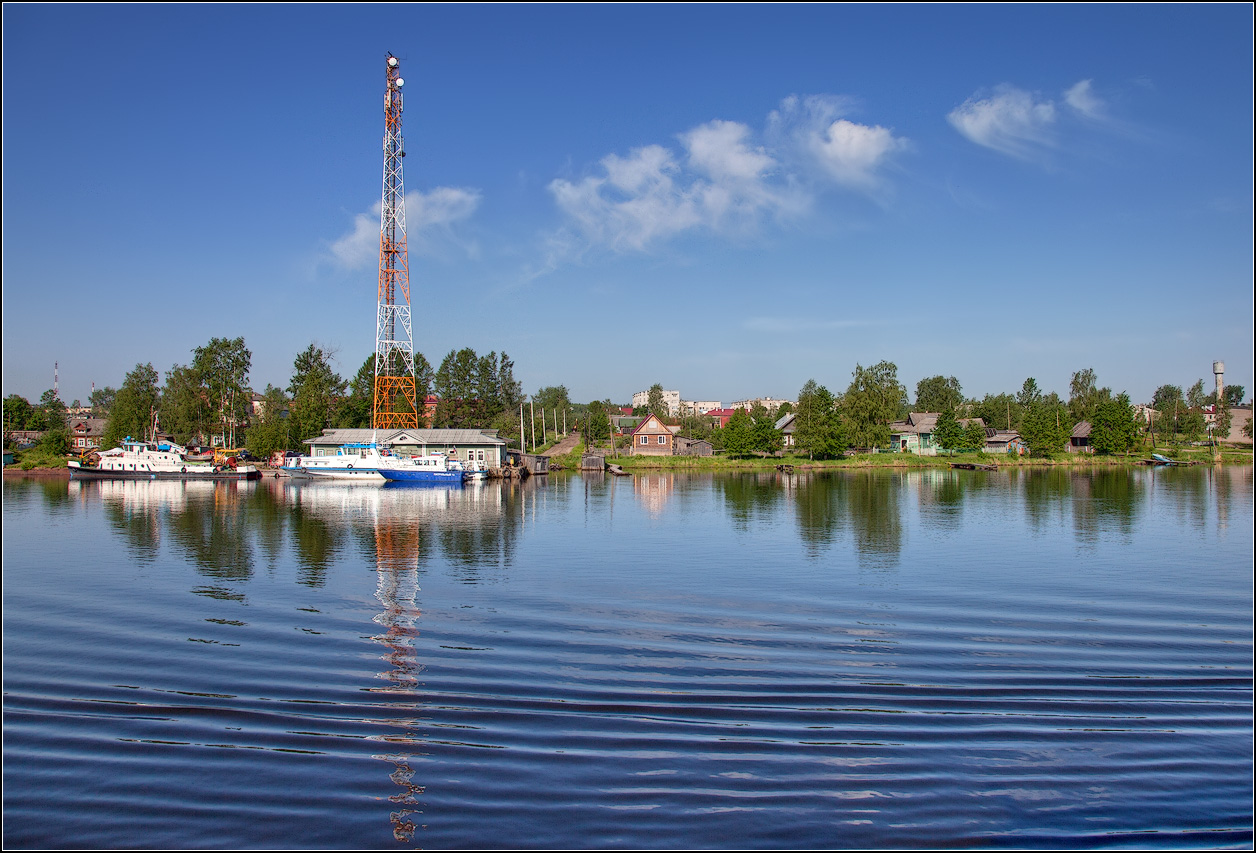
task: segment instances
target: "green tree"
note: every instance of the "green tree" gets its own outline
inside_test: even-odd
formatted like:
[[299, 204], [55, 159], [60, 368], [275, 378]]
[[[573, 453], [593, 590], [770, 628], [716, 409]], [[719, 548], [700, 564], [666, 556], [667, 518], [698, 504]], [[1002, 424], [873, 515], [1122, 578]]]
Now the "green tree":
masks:
[[1033, 456], [1050, 457], [1062, 451], [1070, 436], [1071, 428], [1067, 408], [1053, 395], [1041, 400], [1026, 411], [1020, 431], [1021, 435]]
[[89, 400], [93, 417], [107, 419], [117, 393], [116, 389], [106, 386], [106, 387], [92, 390]]
[[662, 421], [666, 423], [671, 414], [669, 407], [665, 401], [664, 394], [664, 389], [660, 383], [656, 383], [650, 387], [648, 394], [648, 399], [647, 408], [649, 412], [654, 414]]
[[743, 409], [737, 408], [731, 415], [727, 424], [722, 428], [721, 435], [724, 449], [730, 456], [743, 456], [748, 455], [752, 452], [754, 445], [754, 439], [750, 414]]
[[1223, 389], [1223, 395], [1226, 405], [1231, 409], [1242, 404], [1245, 393], [1245, 386], [1239, 385], [1225, 385]]
[[1159, 387], [1153, 395], [1152, 406], [1156, 413], [1154, 423], [1155, 429], [1163, 435], [1167, 433], [1170, 438], [1175, 438], [1179, 431], [1179, 420], [1181, 415], [1185, 414], [1187, 408], [1182, 389], [1178, 386], [1165, 384]]
[[1089, 368], [1074, 373], [1070, 384], [1070, 397], [1068, 407], [1071, 419], [1075, 423], [1083, 420], [1090, 421], [1099, 405], [1112, 399], [1111, 389], [1105, 388], [1097, 388], [1095, 371]]
[[975, 418], [970, 420], [964, 425], [962, 443], [963, 449], [970, 451], [980, 451], [985, 446], [986, 436], [985, 429], [982, 423], [979, 419]]
[[750, 412], [752, 441], [752, 447], [754, 451], [762, 453], [773, 453], [782, 448], [782, 434], [775, 428], [776, 418], [762, 403], [755, 403]]
[[1091, 419], [1090, 443], [1097, 453], [1105, 454], [1126, 453], [1135, 447], [1138, 439], [1138, 428], [1135, 414], [1127, 393], [1121, 393], [1116, 399], [1103, 402], [1097, 408]]
[[908, 403], [906, 387], [898, 382], [896, 364], [883, 361], [867, 369], [857, 363], [851, 383], [842, 399], [841, 409], [848, 425], [851, 444], [858, 447], [885, 447], [890, 441], [889, 424], [904, 417], [907, 413]]
[[236, 447], [236, 427], [246, 421], [250, 402], [247, 381], [251, 366], [251, 352], [246, 348], [243, 336], [233, 339], [213, 338], [204, 346], [193, 349], [193, 367], [208, 392], [208, 400], [225, 447]]
[[477, 396], [480, 377], [480, 360], [473, 349], [465, 348], [459, 350], [451, 350], [443, 360], [434, 377], [435, 390], [438, 400], [434, 425], [444, 428], [475, 428], [477, 418]]
[[[366, 429], [371, 427], [373, 414], [375, 353], [371, 353], [347, 386], [348, 394], [337, 409], [334, 426], [341, 429]], [[425, 399], [426, 393], [420, 392], [418, 396], [420, 403]], [[424, 410], [421, 404], [420, 425], [425, 423], [422, 413]], [[421, 356], [416, 354], [416, 363]]]
[[1179, 417], [1179, 429], [1186, 441], [1193, 443], [1202, 441], [1206, 432], [1206, 422], [1202, 410], [1191, 408]]
[[1232, 424], [1232, 415], [1223, 393], [1223, 399], [1215, 407], [1215, 415], [1212, 433], [1215, 441], [1219, 442], [1228, 440]]
[[610, 424], [606, 405], [601, 401], [593, 400], [586, 408], [582, 424], [585, 446], [591, 448], [600, 442], [608, 439], [611, 434]]
[[265, 460], [277, 451], [301, 449], [299, 442], [294, 441], [290, 431], [290, 419], [289, 399], [282, 389], [268, 384], [260, 405], [260, 411], [254, 423], [250, 427], [247, 435], [246, 448], [257, 458]]
[[180, 444], [207, 443], [211, 416], [209, 393], [195, 367], [176, 365], [166, 375], [166, 379], [159, 406], [161, 412], [162, 426]]
[[914, 411], [923, 412], [936, 412], [940, 413], [948, 408], [957, 409], [964, 403], [960, 382], [953, 376], [949, 377], [938, 375], [920, 380], [916, 387], [916, 402]]
[[121, 387], [117, 392], [102, 439], [102, 447], [111, 448], [119, 446], [124, 438], [144, 439], [149, 437], [153, 429], [154, 414], [158, 411], [160, 392], [158, 385], [159, 375], [150, 363], [138, 365], [127, 374]]
[[28, 425], [33, 415], [34, 410], [30, 403], [22, 396], [15, 394], [11, 394], [3, 400], [3, 421], [6, 440], [9, 433], [15, 430], [23, 430], [32, 429]]
[[806, 453], [810, 459], [840, 458], [846, 448], [846, 438], [833, 395], [825, 386], [817, 384], [814, 379], [810, 379], [799, 392], [794, 424], [795, 424], [794, 440], [798, 453]]
[[339, 404], [346, 394], [347, 384], [331, 367], [332, 354], [312, 342], [308, 348], [296, 356], [291, 380], [287, 390], [291, 398], [289, 422], [292, 439], [298, 443], [308, 438], [317, 437], [334, 422]]
[[979, 417], [983, 419], [984, 423], [993, 428], [1011, 430], [1018, 428], [1022, 420], [1024, 407], [1019, 401], [1019, 397], [1006, 393], [995, 395], [987, 394], [980, 402], [970, 405], [972, 417]]
[[[1187, 390], [1185, 395], [1188, 406], [1192, 408], [1201, 408], [1211, 402], [1209, 395], [1205, 390], [1204, 380], [1200, 379]], [[1215, 390], [1212, 395], [1215, 396]]]
[[51, 388], [42, 394], [38, 406], [41, 413], [43, 425], [38, 428], [47, 430], [59, 427], [64, 428], [66, 419], [66, 406], [60, 399], [58, 393]]
[[1023, 409], [1025, 409], [1041, 402], [1043, 396], [1036, 381], [1033, 377], [1029, 377], [1024, 382], [1021, 390], [1017, 396], [1016, 400]]
[[964, 439], [964, 431], [957, 418], [954, 407], [947, 407], [940, 412], [934, 427], [933, 437], [938, 446], [949, 452], [962, 448]]

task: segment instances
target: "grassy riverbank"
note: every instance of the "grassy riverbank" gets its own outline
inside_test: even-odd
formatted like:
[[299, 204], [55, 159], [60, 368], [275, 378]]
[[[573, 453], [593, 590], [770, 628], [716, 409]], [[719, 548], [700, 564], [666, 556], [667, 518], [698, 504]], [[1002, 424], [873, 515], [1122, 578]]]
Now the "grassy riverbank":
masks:
[[[738, 458], [721, 456], [707, 457], [653, 456], [611, 456], [608, 447], [599, 451], [608, 454], [605, 459], [628, 470], [709, 471], [736, 470], [767, 470], [783, 464], [803, 469], [859, 469], [864, 468], [919, 469], [949, 468], [952, 462], [961, 463], [994, 464], [1001, 468], [1066, 467], [1084, 469], [1142, 465], [1150, 456], [1151, 450], [1127, 455], [1111, 455], [1062, 453], [1050, 458], [978, 453], [957, 453], [953, 455], [925, 456], [900, 453], [861, 454], [836, 460], [811, 460], [804, 456], [791, 455]], [[1171, 449], [1159, 448], [1153, 451], [1182, 463], [1213, 464], [1215, 460], [1213, 448]], [[1227, 448], [1221, 452], [1221, 464], [1253, 464], [1252, 448]], [[568, 469], [578, 468], [583, 449], [582, 445], [571, 453], [551, 460]]]

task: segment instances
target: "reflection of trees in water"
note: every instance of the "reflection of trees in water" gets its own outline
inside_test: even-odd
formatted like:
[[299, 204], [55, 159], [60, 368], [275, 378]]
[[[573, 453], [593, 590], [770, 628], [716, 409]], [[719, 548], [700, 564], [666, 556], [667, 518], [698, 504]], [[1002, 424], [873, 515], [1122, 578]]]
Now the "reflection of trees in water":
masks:
[[1080, 472], [1072, 477], [1071, 490], [1073, 527], [1078, 538], [1089, 543], [1096, 542], [1101, 532], [1114, 529], [1129, 536], [1145, 498], [1142, 476], [1126, 468], [1106, 468]]
[[858, 562], [865, 567], [886, 568], [897, 565], [902, 547], [903, 532], [899, 494], [907, 485], [900, 475], [873, 471], [860, 472], [823, 472], [800, 477], [794, 490], [794, 504], [800, 535], [809, 556], [816, 556], [847, 532], [853, 534]]
[[293, 541], [293, 546], [297, 562], [299, 583], [313, 587], [323, 587], [327, 570], [341, 550], [341, 537], [332, 525], [297, 503], [289, 509], [288, 525]]
[[[101, 495], [104, 514], [111, 528], [119, 534], [134, 557], [141, 562], [153, 562], [160, 552], [162, 522], [158, 505], [125, 500], [121, 493], [107, 496]], [[106, 484], [90, 483], [81, 483], [83, 489], [95, 489]]]
[[844, 487], [835, 482], [842, 477], [821, 473], [809, 475], [799, 475], [794, 491], [794, 505], [800, 533], [807, 556], [814, 558], [833, 544], [845, 521], [841, 497]]
[[870, 567], [889, 568], [898, 565], [903, 539], [903, 527], [900, 515], [899, 494], [905, 486], [903, 475], [866, 471], [849, 475], [846, 488], [847, 496], [846, 505], [854, 535], [859, 562]]
[[1053, 468], [1010, 471], [1012, 485], [1021, 484], [1026, 516], [1031, 525], [1037, 529], [1043, 528], [1062, 515], [1067, 499], [1072, 495], [1072, 477], [1067, 469]]
[[978, 477], [984, 480], [985, 472], [972, 472], [947, 469], [924, 469], [914, 474], [918, 486], [922, 522], [931, 526], [952, 530], [960, 529], [963, 516], [962, 508], [968, 492], [978, 484]]
[[235, 482], [215, 483], [211, 495], [196, 495], [199, 499], [187, 500], [182, 511], [170, 513], [168, 524], [171, 540], [203, 575], [222, 580], [247, 580], [252, 577], [253, 556], [249, 541], [249, 525], [247, 517], [241, 512], [239, 491]]
[[781, 484], [776, 474], [755, 473], [719, 477], [715, 481], [719, 488], [726, 508], [736, 528], [747, 532], [752, 521], [758, 518], [770, 518], [783, 494]]

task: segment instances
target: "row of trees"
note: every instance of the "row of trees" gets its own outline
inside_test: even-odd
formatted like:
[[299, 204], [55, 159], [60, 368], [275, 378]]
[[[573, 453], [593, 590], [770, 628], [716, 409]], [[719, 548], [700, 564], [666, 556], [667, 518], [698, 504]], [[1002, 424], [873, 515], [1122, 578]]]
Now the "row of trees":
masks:
[[[1160, 386], [1153, 400], [1151, 424], [1139, 417], [1127, 394], [1099, 386], [1094, 369], [1079, 370], [1072, 375], [1067, 401], [1054, 392], [1043, 392], [1034, 378], [1027, 378], [1018, 393], [986, 394], [981, 400], [965, 398], [960, 382], [953, 376], [931, 376], [917, 382], [914, 404], [893, 363], [885, 360], [869, 367], [856, 365], [845, 393], [835, 394], [812, 378], [800, 389], [794, 410], [794, 443], [799, 452], [814, 458], [837, 458], [849, 448], [883, 448], [889, 445], [891, 423], [905, 419], [910, 411], [939, 413], [933, 439], [945, 450], [978, 450], [986, 444], [985, 427], [1017, 431], [1035, 456], [1059, 453], [1069, 441], [1074, 426], [1083, 420], [1091, 423], [1090, 444], [1099, 453], [1124, 453], [1136, 448], [1148, 432], [1170, 442], [1201, 440], [1205, 433], [1204, 406], [1216, 405], [1216, 433], [1226, 436], [1230, 427], [1229, 407], [1240, 403], [1245, 392], [1244, 386], [1226, 385], [1219, 403], [1201, 380], [1184, 393], [1177, 386]], [[765, 411], [738, 412], [721, 431], [703, 417], [671, 417], [663, 400], [661, 383], [651, 387], [648, 405], [636, 414], [654, 413], [666, 423], [680, 426], [682, 436], [707, 439], [733, 456], [772, 451], [780, 448], [780, 436], [774, 428], [775, 420], [790, 410], [788, 405], [771, 414]], [[590, 406], [589, 420], [596, 423], [603, 413]], [[598, 427], [592, 432], [598, 434], [609, 429]]]

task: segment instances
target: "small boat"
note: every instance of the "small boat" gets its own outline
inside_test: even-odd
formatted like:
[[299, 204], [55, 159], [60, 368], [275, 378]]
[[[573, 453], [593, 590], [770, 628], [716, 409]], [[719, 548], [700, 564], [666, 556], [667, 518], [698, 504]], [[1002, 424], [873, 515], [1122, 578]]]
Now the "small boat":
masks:
[[261, 478], [261, 471], [252, 465], [239, 465], [233, 456], [220, 465], [189, 460], [185, 448], [175, 444], [136, 440], [126, 437], [120, 447], [98, 453], [94, 464], [76, 460], [67, 462], [71, 479], [206, 480], [252, 480]]
[[1155, 464], [1167, 466], [1172, 466], [1183, 465], [1184, 463], [1170, 459], [1158, 453], [1151, 453], [1152, 461], [1151, 459], [1148, 464]]
[[450, 460], [443, 453], [434, 453], [423, 456], [411, 457], [390, 457], [390, 461], [378, 469], [379, 473], [385, 480], [393, 482], [459, 485], [464, 481], [465, 472], [461, 463], [456, 460]]

